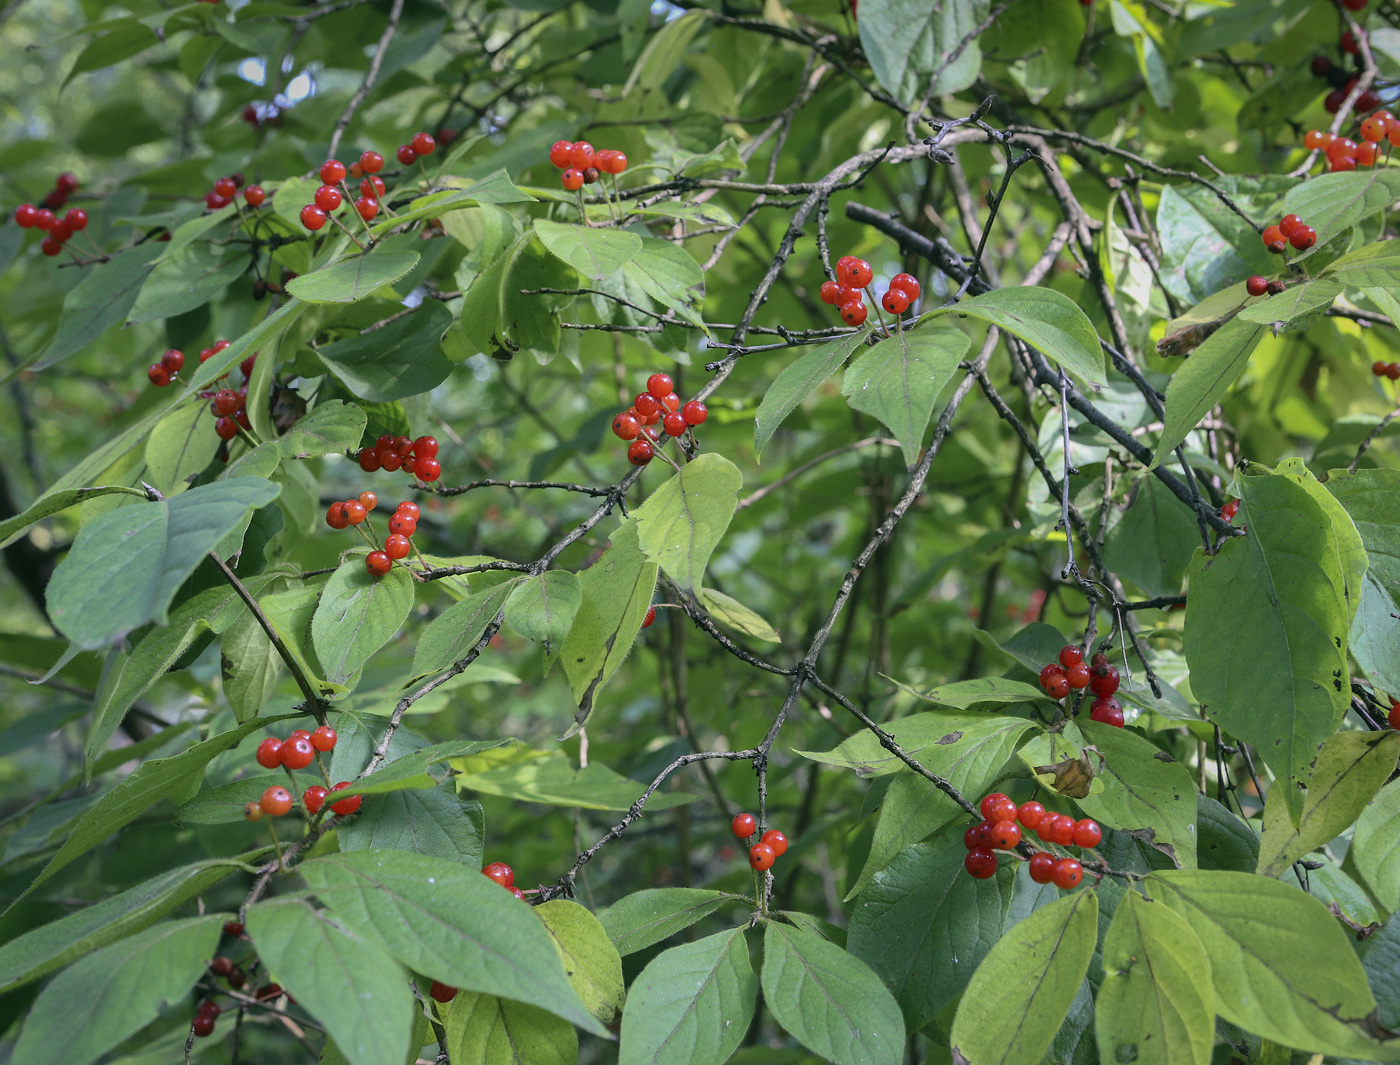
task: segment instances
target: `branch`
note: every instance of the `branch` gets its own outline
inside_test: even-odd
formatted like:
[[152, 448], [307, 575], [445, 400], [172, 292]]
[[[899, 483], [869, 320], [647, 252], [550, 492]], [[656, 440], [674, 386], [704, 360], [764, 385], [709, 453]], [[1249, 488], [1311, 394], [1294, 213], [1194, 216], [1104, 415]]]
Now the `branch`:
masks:
[[393, 4], [385, 27], [362, 83], [350, 100], [335, 126], [329, 143], [328, 156], [334, 159], [343, 134], [372, 87], [377, 77], [388, 47], [398, 27], [405, 0], [393, 0]]

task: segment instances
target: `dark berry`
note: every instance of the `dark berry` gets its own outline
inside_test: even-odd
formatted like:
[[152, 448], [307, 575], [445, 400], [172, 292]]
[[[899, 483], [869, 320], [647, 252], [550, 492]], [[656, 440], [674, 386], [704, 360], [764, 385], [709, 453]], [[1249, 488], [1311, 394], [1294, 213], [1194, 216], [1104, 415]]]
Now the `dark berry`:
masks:
[[969, 851], [964, 860], [964, 864], [967, 872], [977, 879], [988, 879], [995, 875], [998, 863], [994, 850], [978, 849]]
[[1282, 254], [1289, 243], [1279, 227], [1275, 225], [1265, 229], [1262, 235], [1263, 242], [1270, 253], [1277, 254]]
[[455, 997], [458, 989], [435, 980], [431, 982], [430, 991], [430, 997], [434, 1000], [440, 1003], [446, 1003], [452, 1001]]
[[1246, 290], [1249, 296], [1256, 297], [1264, 295], [1267, 289], [1268, 282], [1267, 279], [1261, 276], [1256, 275], [1248, 278], [1246, 282]]
[[1028, 863], [1030, 877], [1036, 884], [1046, 884], [1052, 882], [1056, 860], [1054, 856], [1046, 852], [1039, 851], [1032, 855]]

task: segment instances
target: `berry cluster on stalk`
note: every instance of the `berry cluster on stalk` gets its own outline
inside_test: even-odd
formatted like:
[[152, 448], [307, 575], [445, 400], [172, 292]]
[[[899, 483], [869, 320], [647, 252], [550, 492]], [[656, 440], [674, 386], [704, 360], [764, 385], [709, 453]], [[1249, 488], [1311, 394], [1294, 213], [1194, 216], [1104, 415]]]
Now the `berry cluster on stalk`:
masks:
[[603, 172], [612, 175], [614, 180], [626, 170], [628, 163], [627, 156], [621, 151], [609, 149], [596, 150], [590, 143], [581, 140], [574, 142], [562, 140], [553, 143], [548, 152], [549, 162], [562, 171], [560, 180], [563, 188], [569, 191], [576, 191], [586, 184], [595, 184]]
[[238, 190], [244, 186], [245, 182], [244, 176], [240, 173], [235, 174], [217, 179], [210, 190], [206, 193], [204, 198], [207, 209], [212, 210], [222, 209], [232, 203], [238, 194]]
[[362, 447], [356, 456], [361, 469], [366, 472], [375, 472], [382, 469], [391, 472], [401, 470], [423, 482], [434, 482], [441, 476], [441, 463], [438, 458], [439, 446], [437, 439], [427, 434], [414, 439], [404, 436], [385, 434], [377, 438], [375, 445]]
[[[755, 871], [762, 872], [772, 868], [777, 858], [782, 856], [787, 850], [788, 842], [784, 833], [776, 829], [768, 829], [754, 842], [749, 845], [749, 863]], [[752, 841], [757, 831], [757, 820], [752, 814], [744, 812], [737, 815], [731, 820], [731, 832], [741, 842]]]
[[[862, 326], [869, 315], [864, 295], [869, 292], [874, 279], [872, 268], [868, 261], [847, 254], [838, 259], [835, 269], [836, 278], [822, 283], [818, 295], [823, 303], [837, 307], [843, 321], [850, 326]], [[898, 319], [918, 300], [922, 288], [912, 275], [900, 273], [892, 278], [880, 300], [881, 306]]]
[[[366, 558], [366, 568], [371, 575], [377, 578], [384, 576], [392, 569], [393, 563], [407, 557], [412, 550], [411, 537], [415, 534], [421, 511], [419, 505], [411, 501], [402, 501], [388, 521], [389, 532], [381, 547], [366, 533], [371, 549]], [[351, 526], [361, 526], [366, 520], [369, 513], [377, 507], [377, 494], [366, 490], [356, 499], [342, 501], [331, 504], [327, 511], [326, 522], [331, 528], [339, 530]]]
[[[310, 232], [320, 231], [344, 203], [349, 203], [366, 225], [380, 214], [387, 187], [378, 174], [385, 165], [384, 157], [375, 150], [366, 150], [348, 167], [339, 160], [331, 159], [321, 164], [317, 173], [322, 183], [313, 196], [313, 202], [302, 207], [299, 215], [302, 225]], [[436, 150], [436, 139], [430, 134], [420, 131], [396, 152], [398, 159], [407, 165]], [[348, 178], [360, 178], [360, 195], [352, 199], [352, 191], [346, 182]]]
[[45, 256], [54, 257], [60, 254], [64, 246], [74, 233], [86, 230], [89, 220], [86, 210], [73, 207], [61, 216], [55, 214], [66, 205], [68, 198], [81, 184], [72, 173], [64, 171], [57, 176], [54, 187], [41, 202], [39, 207], [25, 202], [16, 208], [13, 217], [18, 227], [36, 229], [46, 234], [39, 247]]
[[1261, 235], [1265, 247], [1272, 254], [1284, 254], [1290, 245], [1298, 251], [1304, 251], [1312, 247], [1316, 242], [1316, 230], [1308, 225], [1296, 214], [1288, 214], [1283, 217], [1278, 224], [1267, 227]]
[[1121, 728], [1125, 724], [1121, 705], [1114, 696], [1120, 685], [1120, 674], [1103, 653], [1095, 653], [1088, 663], [1084, 662], [1082, 649], [1075, 645], [1064, 645], [1058, 655], [1058, 661], [1048, 664], [1039, 673], [1039, 684], [1052, 699], [1061, 700], [1067, 697], [1071, 691], [1087, 688], [1096, 696], [1090, 707], [1091, 720]]
[[[1041, 803], [1033, 801], [1018, 805], [1004, 793], [992, 793], [982, 798], [979, 808], [983, 821], [968, 827], [964, 834], [964, 843], [968, 852], [964, 861], [965, 869], [974, 878], [987, 879], [994, 875], [998, 867], [997, 850], [1013, 850], [1021, 844], [1024, 833], [1034, 832], [1041, 841], [1057, 846], [1084, 849], [1096, 847], [1102, 838], [1102, 830], [1095, 821], [1047, 811]], [[1083, 881], [1083, 867], [1076, 858], [1037, 850], [1028, 858], [1029, 874], [1034, 882], [1044, 884], [1053, 882], [1063, 890], [1072, 890]]]
[[628, 443], [627, 458], [635, 466], [645, 466], [654, 458], [665, 437], [680, 437], [689, 434], [693, 441], [693, 430], [708, 418], [708, 409], [699, 399], [683, 403], [675, 391], [672, 377], [658, 371], [648, 378], [646, 390], [636, 396], [632, 406], [617, 415], [612, 422], [612, 430], [618, 438]]

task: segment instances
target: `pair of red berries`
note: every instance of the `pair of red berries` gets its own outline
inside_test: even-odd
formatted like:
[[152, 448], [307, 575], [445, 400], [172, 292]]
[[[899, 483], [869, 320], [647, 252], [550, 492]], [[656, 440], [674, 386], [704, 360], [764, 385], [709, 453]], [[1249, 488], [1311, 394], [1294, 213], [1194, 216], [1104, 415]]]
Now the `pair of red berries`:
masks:
[[177, 349], [167, 349], [157, 363], [151, 365], [148, 370], [148, 379], [155, 387], [164, 387], [169, 385], [177, 376], [184, 363], [183, 353]]
[[414, 439], [386, 434], [380, 436], [374, 445], [363, 447], [358, 454], [358, 461], [361, 469], [366, 472], [374, 472], [381, 469], [391, 472], [402, 470], [424, 482], [437, 481], [441, 474], [441, 464], [438, 458], [439, 444], [434, 437], [426, 435]]
[[618, 176], [626, 170], [628, 163], [627, 157], [623, 152], [609, 149], [595, 150], [591, 144], [585, 141], [571, 142], [560, 139], [549, 148], [548, 157], [551, 163], [562, 171], [561, 184], [566, 190], [574, 191], [586, 184], [592, 184], [598, 181], [602, 172]]
[[402, 145], [396, 150], [396, 156], [401, 165], [410, 165], [422, 157], [430, 155], [436, 150], [437, 142], [433, 136], [425, 131], [420, 131], [413, 136], [408, 144]]
[[238, 191], [244, 184], [245, 178], [240, 172], [235, 174], [217, 179], [210, 190], [204, 195], [206, 207], [211, 210], [216, 210], [227, 206], [232, 203]]
[[1249, 296], [1254, 297], [1279, 294], [1285, 291], [1286, 285], [1282, 280], [1270, 280], [1257, 274], [1248, 278], [1246, 282], [1246, 289]]
[[204, 1000], [199, 1005], [191, 1025], [193, 1033], [196, 1037], [207, 1037], [213, 1034], [216, 1024], [216, 1020], [221, 1012], [220, 1008], [213, 1000]]
[[333, 750], [338, 738], [336, 731], [328, 725], [323, 725], [311, 732], [303, 729], [294, 730], [284, 741], [270, 736], [261, 742], [255, 753], [255, 759], [263, 768], [274, 769], [281, 767], [296, 770], [304, 768], [311, 764], [317, 752], [327, 753]]
[[[761, 872], [768, 870], [773, 866], [777, 858], [782, 856], [788, 848], [788, 842], [784, 833], [775, 829], [768, 829], [759, 838], [758, 842], [751, 846], [749, 852], [749, 863], [754, 870]], [[751, 813], [740, 813], [731, 820], [731, 830], [735, 837], [741, 841], [751, 840], [757, 830], [757, 820]]]
[[1301, 251], [1306, 250], [1316, 243], [1316, 230], [1308, 225], [1296, 214], [1288, 214], [1276, 225], [1267, 227], [1261, 235], [1267, 251], [1274, 254], [1284, 254], [1290, 244], [1295, 249]]
[[[303, 806], [308, 813], [314, 815], [319, 813], [324, 806], [329, 795], [350, 787], [352, 782], [344, 781], [335, 784], [329, 789], [319, 785], [313, 785], [304, 789], [302, 796]], [[340, 816], [348, 816], [358, 811], [362, 805], [363, 797], [358, 794], [331, 803], [330, 808], [333, 813]]]
[[482, 868], [483, 875], [499, 884], [519, 899], [524, 900], [525, 896], [524, 892], [516, 886], [513, 869], [507, 864], [503, 862], [492, 862]]
[[630, 442], [627, 453], [629, 462], [637, 466], [647, 465], [655, 455], [655, 445], [664, 434], [669, 437], [680, 437], [704, 422], [708, 416], [708, 409], [701, 401], [693, 400], [683, 404], [674, 390], [674, 382], [668, 374], [657, 372], [649, 376], [646, 390], [636, 396], [632, 406], [617, 415], [612, 422], [612, 430], [619, 439]]
[[1228, 522], [1233, 522], [1238, 513], [1239, 507], [1239, 500], [1233, 499], [1228, 501], [1221, 507], [1220, 514], [1221, 518]]
[[1374, 376], [1379, 377], [1386, 377], [1392, 380], [1400, 380], [1400, 363], [1389, 363], [1377, 361], [1372, 364], [1371, 369]]
[[[1022, 840], [1022, 828], [1034, 832], [1044, 842], [1088, 849], [1096, 846], [1102, 839], [1101, 827], [1090, 819], [1075, 820], [1071, 817], [1046, 811], [1042, 804], [1032, 801], [1019, 806], [1004, 793], [992, 793], [983, 798], [979, 808], [984, 820], [964, 831], [964, 843], [968, 851], [964, 864], [969, 874], [978, 879], [986, 879], [994, 875], [998, 865], [995, 850], [1016, 848]], [[1030, 859], [1030, 875], [1036, 883], [1054, 882], [1065, 891], [1077, 886], [1083, 879], [1082, 865], [1076, 859], [1037, 852]]]

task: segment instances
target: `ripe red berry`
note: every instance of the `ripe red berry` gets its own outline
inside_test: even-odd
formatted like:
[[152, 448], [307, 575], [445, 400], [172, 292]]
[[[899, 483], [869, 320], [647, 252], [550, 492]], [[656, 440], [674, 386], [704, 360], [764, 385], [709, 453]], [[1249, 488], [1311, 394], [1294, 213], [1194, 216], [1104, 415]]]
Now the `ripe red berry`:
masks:
[[553, 165], [562, 170], [567, 168], [571, 165], [570, 158], [572, 143], [566, 140], [555, 141], [549, 150], [548, 155], [549, 160]]
[[1301, 226], [1290, 238], [1290, 242], [1294, 248], [1301, 251], [1312, 247], [1316, 240], [1316, 232], [1312, 226]]
[[392, 568], [392, 559], [382, 550], [370, 551], [366, 557], [366, 566], [369, 573], [376, 577], [381, 577], [387, 574]]
[[1045, 687], [1046, 693], [1053, 699], [1059, 700], [1065, 698], [1071, 690], [1071, 685], [1066, 673], [1051, 678]]
[[300, 210], [300, 221], [307, 230], [318, 231], [326, 224], [327, 216], [325, 210], [314, 204], [307, 204]]
[[594, 165], [595, 149], [586, 141], [573, 142], [570, 151], [570, 162], [572, 167], [581, 170]]
[[749, 864], [757, 871], [766, 871], [772, 867], [776, 859], [776, 855], [772, 847], [761, 843], [754, 846], [749, 852]]
[[1121, 728], [1124, 727], [1124, 715], [1119, 701], [1112, 697], [1098, 698], [1092, 703], [1090, 717], [1093, 721]]
[[338, 738], [337, 731], [328, 725], [322, 725], [313, 731], [310, 737], [310, 741], [315, 750], [322, 752], [328, 752], [334, 749]]
[[391, 534], [384, 542], [384, 551], [390, 559], [398, 560], [407, 557], [411, 550], [411, 542], [408, 537], [398, 534]]
[[627, 155], [619, 150], [609, 150], [605, 152], [600, 152], [595, 155], [594, 164], [601, 170], [616, 176], [621, 174], [626, 170], [628, 163]]
[[763, 833], [760, 843], [769, 846], [774, 852], [775, 856], [781, 857], [788, 849], [788, 842], [784, 833], [775, 829], [769, 829]]
[[681, 414], [677, 412], [668, 412], [665, 416], [662, 423], [666, 434], [673, 437], [679, 437], [687, 431], [688, 426]]
[[1070, 846], [1073, 841], [1075, 822], [1074, 818], [1063, 814], [1056, 814], [1050, 828], [1049, 842], [1062, 846]]
[[360, 157], [358, 163], [363, 174], [376, 174], [383, 168], [384, 162], [382, 155], [372, 150], [366, 150]]
[[848, 324], [854, 326], [863, 325], [867, 318], [868, 312], [865, 304], [859, 300], [852, 300], [841, 307], [841, 317]]
[[434, 1000], [440, 1003], [446, 1003], [451, 1001], [455, 998], [458, 988], [433, 980], [430, 986], [430, 997]]
[[1119, 687], [1120, 679], [1118, 671], [1115, 667], [1106, 665], [1093, 671], [1089, 686], [1095, 695], [1103, 697], [1115, 694]]
[[745, 812], [735, 815], [731, 822], [731, 831], [736, 838], [743, 840], [750, 838], [756, 832], [756, 818], [750, 813]]
[[842, 266], [838, 266], [837, 279], [846, 286], [855, 289], [864, 289], [873, 281], [873, 272], [869, 263], [862, 259], [851, 259]]
[[1379, 157], [1379, 148], [1377, 144], [1365, 142], [1358, 145], [1354, 153], [1355, 162], [1359, 166], [1373, 166]]
[[345, 511], [343, 502], [336, 502], [329, 506], [326, 513], [326, 522], [329, 527], [339, 530], [348, 527], [349, 523], [348, 516]]
[[356, 199], [354, 205], [356, 210], [365, 222], [371, 221], [379, 213], [380, 205], [377, 199], [362, 195]]
[[417, 155], [410, 145], [402, 145], [396, 151], [396, 157], [400, 164], [407, 166], [416, 161]]
[[995, 875], [997, 868], [997, 859], [995, 854], [992, 850], [979, 848], [968, 852], [964, 860], [965, 870], [976, 879], [988, 879]]
[[1387, 363], [1385, 374], [1388, 379], [1393, 380], [1400, 380], [1400, 363], [1393, 363]]
[[1057, 887], [1063, 890], [1070, 890], [1076, 887], [1082, 882], [1083, 876], [1082, 866], [1077, 860], [1070, 858], [1061, 858], [1055, 864], [1053, 871], [1053, 880]]
[[46, 232], [52, 229], [56, 221], [53, 211], [46, 208], [41, 208], [35, 212], [33, 225], [34, 227]]
[[1030, 801], [1018, 807], [1016, 818], [1024, 828], [1035, 830], [1046, 815], [1043, 805], [1035, 801]]
[[1036, 884], [1046, 884], [1052, 882], [1056, 860], [1054, 856], [1046, 852], [1039, 851], [1032, 855], [1028, 863], [1030, 877]]
[[436, 481], [441, 475], [441, 462], [435, 457], [419, 457], [416, 464], [416, 474], [421, 481], [428, 482]]
[[437, 456], [439, 449], [439, 444], [435, 437], [426, 435], [416, 438], [413, 442], [413, 451], [420, 458], [426, 457], [430, 458]]
[[236, 920], [230, 920], [224, 923], [223, 930], [224, 934], [232, 936], [238, 936], [242, 935], [244, 928], [243, 923]]
[[293, 770], [305, 768], [314, 760], [315, 750], [309, 738], [304, 736], [298, 736], [293, 738], [289, 737], [282, 745], [280, 756], [282, 765]]
[[992, 841], [995, 849], [1011, 849], [1017, 846], [1021, 840], [1021, 831], [1019, 826], [1013, 821], [1007, 819], [996, 822], [992, 830]]
[[293, 804], [290, 792], [284, 787], [280, 785], [274, 785], [269, 787], [264, 791], [259, 804], [266, 815], [274, 817], [282, 816], [289, 812]]
[[482, 868], [482, 874], [506, 888], [513, 887], [515, 883], [513, 870], [508, 864], [501, 862], [492, 862]]
[[1050, 663], [1043, 667], [1039, 674], [1038, 679], [1042, 688], [1047, 688], [1050, 683], [1054, 678], [1064, 676], [1064, 667], [1057, 663]]
[[231, 200], [236, 194], [237, 190], [237, 186], [231, 178], [227, 177], [223, 177], [216, 180], [213, 185], [213, 192], [222, 199]]
[[306, 812], [314, 815], [320, 812], [330, 791], [322, 785], [312, 785], [303, 790], [302, 797], [302, 803]]
[[74, 208], [67, 211], [63, 218], [63, 222], [68, 225], [72, 232], [76, 232], [84, 230], [87, 226], [89, 221], [87, 213], [82, 209], [78, 208]]
[[[1377, 361], [1372, 364], [1371, 370], [1374, 376], [1379, 377], [1385, 376], [1387, 364], [1383, 361]], [[1223, 516], [1223, 508], [1222, 510], [1222, 518]]]
[[570, 167], [561, 173], [561, 184], [564, 189], [571, 191], [579, 189], [584, 183], [584, 175], [581, 169], [574, 167]]
[[219, 417], [215, 423], [215, 432], [222, 440], [230, 440], [237, 436], [239, 427], [239, 422], [232, 417]]
[[633, 415], [623, 412], [615, 417], [612, 424], [612, 430], [617, 437], [625, 441], [635, 440], [641, 431], [641, 422]]
[[284, 742], [289, 742], [295, 739], [305, 739], [309, 740], [310, 736], [310, 732], [305, 729], [296, 729], [290, 733]]
[[247, 204], [251, 207], [256, 208], [261, 206], [265, 199], [265, 191], [260, 185], [248, 185], [243, 190], [243, 196]]
[[921, 292], [921, 288], [918, 281], [911, 275], [907, 273], [899, 273], [892, 278], [889, 285], [890, 289], [899, 289], [903, 291], [911, 304], [917, 300]]
[[321, 165], [318, 172], [321, 182], [326, 185], [337, 185], [347, 177], [347, 171], [345, 165], [337, 160], [328, 160]]
[[411, 538], [416, 532], [418, 518], [401, 507], [389, 520], [389, 528], [392, 533], [398, 534]]
[[207, 207], [212, 210], [217, 210], [227, 206], [232, 202], [231, 198], [221, 196], [216, 192], [211, 190], [205, 194], [205, 202]]
[[881, 302], [885, 310], [894, 315], [901, 315], [908, 310], [910, 302], [907, 295], [900, 289], [891, 288], [884, 293]]
[[361, 180], [360, 189], [363, 196], [375, 199], [382, 199], [386, 191], [386, 187], [382, 179], [377, 176], [370, 176]]
[[230, 958], [223, 956], [218, 956], [213, 958], [207, 970], [213, 975], [221, 977], [225, 977], [233, 971], [234, 965]]
[[654, 449], [651, 443], [646, 440], [637, 439], [628, 446], [627, 456], [630, 463], [636, 466], [644, 466], [650, 462], [654, 456]]
[[148, 370], [148, 378], [152, 384], [158, 387], [165, 387], [170, 383], [171, 379], [170, 371], [161, 363], [151, 364]]
[[1267, 289], [1268, 284], [1267, 279], [1261, 276], [1256, 275], [1248, 278], [1246, 282], [1246, 288], [1248, 295], [1255, 297], [1264, 295]]
[[983, 817], [994, 824], [998, 821], [1015, 818], [1017, 809], [1016, 804], [1006, 795], [1000, 792], [987, 794], [978, 806]]
[[[360, 807], [362, 803], [362, 796], [356, 795], [331, 803], [331, 809], [336, 815], [345, 816], [355, 813]], [[331, 792], [342, 790], [351, 786], [349, 782], [339, 782], [332, 787]]]
[[201, 1013], [196, 1015], [191, 1024], [193, 1034], [197, 1037], [207, 1037], [213, 1034], [216, 1024], [216, 1020], [214, 1016], [205, 1013]]
[[17, 224], [23, 228], [31, 228], [35, 226], [35, 222], [39, 211], [31, 204], [26, 203], [19, 206], [15, 212], [14, 217]]
[[418, 156], [426, 156], [432, 154], [436, 147], [436, 141], [432, 135], [421, 130], [411, 138], [410, 146]]
[[674, 382], [670, 376], [661, 372], [650, 374], [647, 383], [646, 394], [650, 395], [655, 401], [660, 402], [674, 391]]
[[41, 251], [45, 256], [54, 257], [60, 254], [63, 246], [62, 242], [52, 237], [46, 237], [40, 244]]
[[648, 610], [640, 627], [644, 629], [649, 627], [655, 622], [656, 612], [654, 605], [648, 608]]
[[1400, 703], [1392, 702], [1387, 718], [1390, 728], [1394, 730], [1400, 730]]
[[1093, 819], [1081, 819], [1075, 823], [1072, 842], [1074, 846], [1085, 849], [1096, 847], [1102, 838], [1102, 829]]
[[216, 393], [212, 402], [213, 409], [218, 414], [224, 416], [233, 416], [242, 405], [236, 392], [230, 389], [222, 389]]
[[[421, 509], [418, 504], [411, 501], [402, 501], [396, 507], [395, 514], [404, 516], [411, 519], [416, 523], [421, 518]], [[404, 535], [412, 535], [410, 532]]]
[[258, 746], [255, 756], [256, 762], [265, 768], [274, 769], [281, 765], [281, 755], [282, 741], [276, 738], [270, 737], [263, 740]]
[[702, 424], [707, 419], [708, 413], [706, 405], [698, 400], [693, 400], [686, 403], [681, 409], [680, 413], [686, 424], [693, 427]]
[[1356, 38], [1349, 28], [1343, 31], [1339, 39], [1339, 46], [1342, 51], [1348, 54], [1354, 55], [1358, 55], [1360, 51], [1359, 44]]
[[1090, 671], [1087, 665], [1081, 662], [1065, 670], [1065, 679], [1071, 689], [1078, 690], [1087, 686], [1090, 681]]
[[1265, 229], [1262, 235], [1263, 242], [1270, 253], [1281, 254], [1285, 251], [1288, 243], [1280, 228], [1275, 225]]

